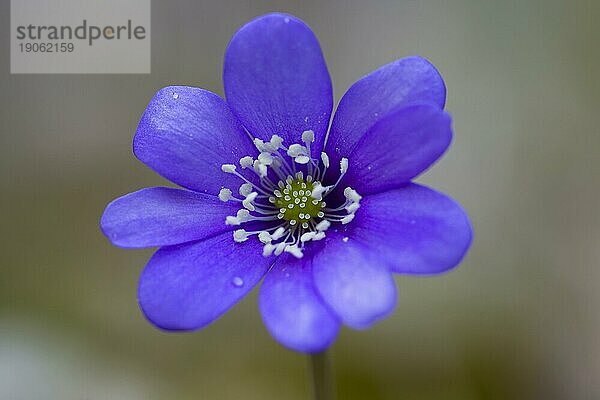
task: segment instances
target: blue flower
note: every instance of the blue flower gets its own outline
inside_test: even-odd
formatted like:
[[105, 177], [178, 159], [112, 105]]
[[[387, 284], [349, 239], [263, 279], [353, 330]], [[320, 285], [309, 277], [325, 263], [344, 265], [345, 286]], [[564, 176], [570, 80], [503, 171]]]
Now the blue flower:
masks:
[[143, 189], [112, 201], [101, 219], [102, 230], [115, 245], [128, 248], [161, 247], [149, 261], [140, 278], [138, 299], [145, 316], [158, 327], [170, 331], [200, 329], [221, 316], [264, 278], [259, 297], [260, 310], [267, 329], [277, 341], [296, 351], [315, 352], [326, 349], [335, 339], [341, 325], [362, 329], [391, 313], [397, 299], [392, 273], [435, 275], [458, 265], [469, 247], [472, 233], [466, 214], [451, 198], [410, 181], [434, 163], [451, 144], [451, 117], [444, 111], [445, 85], [436, 68], [421, 57], [408, 57], [388, 64], [355, 82], [341, 99], [328, 132], [333, 106], [332, 84], [317, 38], [304, 22], [288, 14], [269, 14], [251, 21], [236, 33], [226, 51], [223, 76], [226, 100], [206, 90], [180, 86], [158, 90], [142, 117], [133, 142], [134, 154], [149, 167], [184, 189], [157, 187]]

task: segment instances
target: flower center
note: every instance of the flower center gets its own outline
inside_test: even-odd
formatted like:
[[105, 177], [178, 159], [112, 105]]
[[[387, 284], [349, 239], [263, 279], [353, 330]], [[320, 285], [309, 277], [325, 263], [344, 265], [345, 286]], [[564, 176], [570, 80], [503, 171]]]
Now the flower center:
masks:
[[351, 222], [360, 206], [361, 197], [353, 188], [347, 187], [343, 191], [346, 201], [337, 207], [328, 207], [324, 199], [338, 186], [348, 169], [348, 159], [342, 158], [340, 162], [340, 176], [333, 185], [323, 186], [322, 181], [329, 166], [329, 156], [323, 151], [319, 159], [313, 158], [311, 152], [311, 144], [314, 140], [314, 132], [306, 131], [301, 135], [304, 145], [293, 144], [286, 148], [281, 137], [274, 135], [268, 143], [254, 138], [254, 143], [260, 153], [256, 159], [249, 156], [242, 157], [239, 161], [242, 170], [249, 170], [259, 178], [251, 180], [242, 173], [238, 172], [235, 164], [225, 164], [221, 167], [223, 172], [237, 175], [244, 183], [237, 189], [241, 197], [234, 196], [230, 188], [222, 188], [218, 197], [223, 201], [235, 201], [241, 203], [242, 208], [238, 210], [235, 216], [227, 216], [225, 223], [229, 225], [241, 225], [250, 221], [260, 221], [264, 226], [262, 230], [248, 231], [240, 228], [233, 232], [233, 237], [236, 242], [244, 242], [252, 235], [256, 235], [263, 244], [263, 256], [278, 255], [285, 251], [299, 258], [303, 257], [303, 251], [307, 242], [324, 239], [326, 231], [332, 223], [346, 224]]
[[324, 217], [323, 207], [327, 204], [325, 202], [311, 197], [312, 191], [315, 185], [311, 179], [307, 181], [303, 179], [296, 178], [285, 182], [279, 181], [279, 188], [284, 184], [284, 188], [280, 189], [274, 191], [275, 199], [272, 203], [279, 208], [279, 212], [278, 217], [288, 221], [290, 225], [300, 224], [305, 229], [309, 227], [309, 222]]

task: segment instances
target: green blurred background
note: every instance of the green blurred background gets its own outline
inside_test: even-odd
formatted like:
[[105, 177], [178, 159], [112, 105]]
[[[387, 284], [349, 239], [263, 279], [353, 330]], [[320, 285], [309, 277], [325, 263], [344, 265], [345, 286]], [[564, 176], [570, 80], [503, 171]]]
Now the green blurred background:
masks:
[[394, 314], [368, 331], [343, 330], [332, 349], [339, 399], [600, 399], [600, 210], [600, 130], [598, 120], [600, 101], [600, 2], [556, 0], [356, 1], [152, 1], [152, 73], [148, 75], [9, 75], [9, 1], [3, 0], [0, 10], [2, 61], [0, 65], [0, 244], [0, 400], [58, 399], [305, 399], [309, 395], [305, 356], [286, 350], [272, 340], [260, 322], [255, 292], [210, 327], [192, 334], [164, 334], [147, 324], [136, 303], [137, 278], [152, 250], [127, 251], [110, 246], [97, 227], [104, 206], [115, 197], [145, 186], [164, 185], [165, 181], [134, 158], [130, 145], [139, 117], [156, 89], [172, 84], [199, 86], [222, 94], [221, 72], [224, 49], [235, 29], [253, 17], [271, 11], [288, 11], [306, 20], [319, 37], [333, 80], [337, 100], [351, 83], [382, 64], [415, 53], [430, 59], [442, 72], [448, 87], [447, 109], [454, 115], [455, 139], [449, 153], [420, 180], [453, 196], [469, 211], [476, 232], [473, 247], [459, 269], [436, 278], [397, 277], [401, 297]]

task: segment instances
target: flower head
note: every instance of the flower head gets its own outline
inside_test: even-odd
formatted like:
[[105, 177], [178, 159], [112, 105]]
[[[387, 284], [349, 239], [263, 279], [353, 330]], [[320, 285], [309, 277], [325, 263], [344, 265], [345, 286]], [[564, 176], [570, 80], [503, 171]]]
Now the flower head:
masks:
[[306, 24], [291, 15], [269, 14], [251, 21], [236, 33], [226, 51], [223, 76], [226, 100], [206, 90], [189, 87], [167, 87], [157, 92], [141, 119], [133, 143], [135, 155], [149, 167], [185, 189], [150, 187], [121, 197], [109, 204], [100, 222], [104, 232], [115, 245], [131, 248], [160, 246], [141, 275], [138, 296], [142, 310], [151, 322], [164, 330], [196, 330], [222, 315], [264, 278], [259, 297], [260, 311], [269, 332], [282, 344], [297, 351], [318, 352], [332, 344], [341, 324], [364, 329], [391, 312], [396, 302], [396, 289], [391, 273], [438, 274], [458, 265], [471, 243], [471, 228], [465, 212], [450, 198], [410, 181], [429, 167], [448, 147], [452, 137], [450, 116], [444, 111], [445, 85], [434, 66], [419, 56], [404, 58], [384, 66], [354, 83], [342, 98], [328, 130], [333, 104], [331, 81], [318, 41]]

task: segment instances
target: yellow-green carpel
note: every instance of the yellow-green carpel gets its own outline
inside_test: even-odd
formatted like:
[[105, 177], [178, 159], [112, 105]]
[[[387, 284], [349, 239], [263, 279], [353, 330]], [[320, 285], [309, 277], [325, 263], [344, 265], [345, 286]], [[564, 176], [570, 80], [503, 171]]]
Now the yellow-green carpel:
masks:
[[317, 218], [321, 218], [325, 215], [322, 210], [326, 203], [320, 199], [312, 197], [315, 184], [309, 175], [306, 180], [297, 177], [294, 179], [288, 178], [285, 182], [281, 181], [278, 183], [279, 189], [274, 191], [275, 198], [269, 200], [279, 208], [278, 218], [286, 220], [292, 225], [300, 224], [303, 228], [308, 228], [310, 223]]

